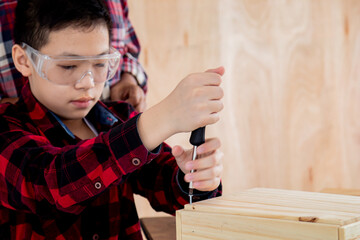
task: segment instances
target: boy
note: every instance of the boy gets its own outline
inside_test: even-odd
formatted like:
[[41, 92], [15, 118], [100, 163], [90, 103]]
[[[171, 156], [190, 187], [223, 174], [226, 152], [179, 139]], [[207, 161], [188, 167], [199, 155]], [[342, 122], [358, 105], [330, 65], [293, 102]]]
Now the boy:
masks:
[[[138, 41], [137, 36], [128, 17], [128, 7], [127, 0], [106, 0], [104, 1], [110, 10], [110, 15], [113, 22], [112, 31], [112, 46], [121, 51], [122, 59], [122, 63], [113, 78], [109, 80], [104, 88], [102, 99], [105, 100], [124, 100], [129, 103], [139, 112], [144, 111], [146, 107], [147, 76], [137, 58], [140, 53], [140, 45]], [[16, 69], [12, 59], [13, 33], [15, 13], [15, 9], [17, 4], [17, 0], [2, 0], [0, 3], [0, 60], [0, 87], [0, 103], [9, 102], [15, 103], [18, 99], [22, 88], [27, 79], [20, 74]]]
[[178, 145], [171, 150], [163, 141], [175, 133], [194, 130], [199, 127], [217, 122], [219, 118], [218, 113], [223, 107], [221, 100], [223, 93], [219, 86], [224, 69], [220, 68], [203, 73], [192, 74], [182, 80], [172, 93], [158, 104], [141, 114], [137, 114], [124, 102], [104, 104], [98, 101], [106, 81], [112, 77], [119, 64], [120, 54], [110, 47], [111, 25], [109, 14], [101, 0], [20, 0], [17, 7], [14, 32], [15, 44], [12, 53], [16, 69], [30, 80], [24, 87], [19, 101], [15, 104], [1, 104], [0, 110], [0, 239], [141, 239], [140, 227], [132, 194], [139, 194], [147, 198], [154, 209], [172, 214], [188, 202], [188, 182], [193, 181], [198, 200], [214, 197], [221, 194], [220, 178], [222, 170], [220, 143], [218, 139], [210, 139], [198, 148], [199, 159], [191, 162], [191, 151], [186, 151]]

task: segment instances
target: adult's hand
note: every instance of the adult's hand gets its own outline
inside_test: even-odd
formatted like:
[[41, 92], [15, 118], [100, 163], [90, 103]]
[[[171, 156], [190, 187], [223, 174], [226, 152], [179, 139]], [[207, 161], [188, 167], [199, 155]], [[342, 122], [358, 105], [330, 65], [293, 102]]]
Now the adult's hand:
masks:
[[146, 97], [144, 92], [142, 88], [138, 85], [136, 80], [134, 76], [129, 73], [125, 72], [123, 73], [122, 73], [120, 81], [118, 83], [111, 87], [110, 92], [110, 99], [114, 101], [122, 100], [127, 102], [133, 106], [138, 112], [143, 112], [146, 108]]
[[12, 103], [13, 104], [17, 102], [18, 100], [18, 98], [3, 98], [1, 99], [0, 100], [0, 104], [3, 103]]

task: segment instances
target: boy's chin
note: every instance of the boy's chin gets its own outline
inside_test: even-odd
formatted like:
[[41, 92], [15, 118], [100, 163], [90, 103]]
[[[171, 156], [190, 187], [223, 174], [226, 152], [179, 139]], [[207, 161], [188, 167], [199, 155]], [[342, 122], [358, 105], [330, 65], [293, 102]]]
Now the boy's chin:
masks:
[[87, 109], [77, 110], [70, 112], [71, 113], [64, 115], [66, 114], [60, 113], [56, 113], [61, 119], [62, 120], [77, 120], [82, 119], [87, 116], [88, 113], [90, 112], [91, 108]]

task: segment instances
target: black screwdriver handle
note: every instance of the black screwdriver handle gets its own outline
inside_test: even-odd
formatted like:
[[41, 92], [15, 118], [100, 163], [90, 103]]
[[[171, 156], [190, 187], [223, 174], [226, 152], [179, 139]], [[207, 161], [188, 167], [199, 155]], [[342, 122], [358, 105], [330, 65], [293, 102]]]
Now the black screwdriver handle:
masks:
[[190, 143], [194, 146], [198, 146], [204, 143], [205, 141], [205, 126], [203, 127], [201, 127], [193, 131], [192, 132], [190, 138]]

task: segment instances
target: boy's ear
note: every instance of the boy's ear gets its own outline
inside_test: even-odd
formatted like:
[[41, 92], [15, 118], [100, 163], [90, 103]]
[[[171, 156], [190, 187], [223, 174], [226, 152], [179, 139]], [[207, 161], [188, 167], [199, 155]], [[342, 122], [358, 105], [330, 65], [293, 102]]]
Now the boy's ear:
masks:
[[20, 45], [16, 44], [12, 47], [12, 56], [14, 64], [17, 70], [25, 77], [29, 77], [31, 74], [32, 73], [31, 68], [31, 63], [28, 58], [28, 57], [25, 52], [25, 51]]

